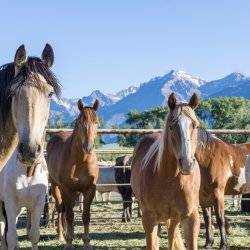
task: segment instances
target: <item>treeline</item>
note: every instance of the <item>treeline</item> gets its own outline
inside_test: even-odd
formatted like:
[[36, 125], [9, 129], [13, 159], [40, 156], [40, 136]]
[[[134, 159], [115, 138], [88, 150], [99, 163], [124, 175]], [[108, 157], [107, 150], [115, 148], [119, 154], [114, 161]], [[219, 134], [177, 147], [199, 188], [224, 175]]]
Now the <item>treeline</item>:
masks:
[[[200, 121], [201, 126], [205, 128], [222, 129], [243, 129], [250, 128], [250, 100], [240, 97], [224, 97], [222, 98], [214, 98], [210, 99], [202, 100], [199, 106], [196, 110], [196, 113]], [[129, 112], [125, 127], [128, 128], [163, 128], [164, 124], [165, 117], [168, 112], [168, 107], [158, 107], [154, 109], [142, 112], [132, 111]], [[118, 138], [119, 145], [129, 147], [134, 146], [138, 140], [140, 136], [138, 135], [119, 135]], [[230, 143], [241, 143], [245, 142], [250, 141], [250, 135], [221, 135], [220, 137], [224, 140]]]

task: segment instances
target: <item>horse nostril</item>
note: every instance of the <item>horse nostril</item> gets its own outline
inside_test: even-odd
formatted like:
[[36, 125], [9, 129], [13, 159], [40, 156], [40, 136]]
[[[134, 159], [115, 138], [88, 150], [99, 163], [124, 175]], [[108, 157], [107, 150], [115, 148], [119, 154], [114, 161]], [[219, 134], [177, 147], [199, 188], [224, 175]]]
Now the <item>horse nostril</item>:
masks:
[[41, 145], [39, 144], [38, 143], [37, 152], [38, 153], [40, 154], [42, 149]]
[[18, 149], [19, 153], [22, 154], [24, 153], [24, 144], [22, 143], [20, 143]]
[[179, 162], [179, 164], [182, 165], [182, 159], [180, 157]]

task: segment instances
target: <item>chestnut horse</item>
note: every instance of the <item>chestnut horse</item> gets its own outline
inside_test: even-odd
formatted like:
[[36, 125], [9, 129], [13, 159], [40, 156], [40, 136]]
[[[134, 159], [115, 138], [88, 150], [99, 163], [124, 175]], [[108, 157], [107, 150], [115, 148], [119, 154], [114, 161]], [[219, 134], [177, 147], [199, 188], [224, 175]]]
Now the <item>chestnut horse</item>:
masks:
[[[99, 104], [97, 99], [92, 107], [85, 107], [80, 99], [78, 102], [78, 108], [80, 112], [79, 116], [76, 121], [73, 132], [58, 132], [48, 143], [47, 150], [48, 158], [47, 162], [51, 183], [52, 193], [56, 202], [56, 208], [58, 212], [58, 232], [60, 241], [64, 239], [64, 230], [65, 228], [66, 249], [72, 249], [72, 243], [74, 232], [73, 219], [74, 221], [74, 214], [73, 210], [75, 202], [80, 193], [82, 193], [84, 197], [84, 204], [82, 216], [84, 227], [84, 234], [83, 241], [86, 248], [90, 247], [89, 225], [90, 219], [90, 207], [96, 192], [96, 183], [99, 171], [99, 168], [97, 162], [97, 157], [94, 151], [94, 145], [97, 132], [97, 127], [98, 119], [96, 114]], [[63, 224], [62, 214], [65, 212], [66, 225]]]
[[250, 172], [250, 168], [246, 168], [247, 155], [250, 154], [250, 144], [228, 144], [219, 139], [203, 129], [199, 129], [198, 136], [198, 144], [195, 156], [199, 164], [201, 173], [200, 205], [202, 207], [204, 219], [206, 227], [206, 248], [209, 248], [214, 244], [212, 227], [211, 208], [214, 206], [216, 217], [220, 232], [221, 240], [220, 249], [229, 249], [229, 245], [227, 241], [225, 224], [226, 222], [224, 212], [224, 195], [234, 195], [250, 191], [249, 190], [246, 184], [246, 172]]
[[[182, 222], [184, 229], [184, 236], [188, 249], [197, 250], [198, 248], [197, 243], [200, 225], [198, 209], [199, 203], [200, 173], [198, 164], [194, 156], [197, 144], [197, 128], [199, 124], [194, 111], [198, 104], [199, 100], [198, 96], [194, 94], [188, 104], [177, 104], [175, 95], [173, 93], [169, 96], [168, 103], [170, 111], [166, 119], [164, 131], [159, 138], [152, 144], [155, 139], [153, 135], [143, 137], [137, 144], [134, 150], [131, 173], [131, 185], [136, 198], [137, 198], [142, 212], [142, 221], [146, 236], [147, 250], [159, 249], [159, 245], [157, 231], [159, 223], [168, 223], [171, 218], [168, 233], [169, 249], [184, 248], [183, 242], [175, 241], [180, 222]], [[180, 243], [177, 247], [175, 243]]]

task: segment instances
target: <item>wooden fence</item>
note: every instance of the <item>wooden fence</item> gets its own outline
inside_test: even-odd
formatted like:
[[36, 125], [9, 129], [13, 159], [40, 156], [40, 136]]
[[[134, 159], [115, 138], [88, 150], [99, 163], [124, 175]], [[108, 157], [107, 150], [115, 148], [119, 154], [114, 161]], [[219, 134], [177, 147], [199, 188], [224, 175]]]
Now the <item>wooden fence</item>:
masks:
[[[162, 132], [162, 129], [98, 129], [98, 134], [136, 134], [138, 135], [149, 134], [157, 132], [159, 133]], [[250, 129], [208, 129], [207, 131], [213, 134], [219, 135], [224, 134], [231, 134], [238, 135], [245, 134], [250, 135]], [[130, 155], [133, 153], [133, 149], [121, 149], [117, 148], [119, 149], [97, 149], [95, 150], [97, 154], [125, 154]], [[65, 128], [55, 129], [48, 128], [47, 131], [48, 134], [52, 134], [57, 132], [66, 131], [72, 131], [72, 129]], [[125, 183], [121, 184], [96, 184], [99, 186], [115, 186], [113, 185], [119, 186], [130, 186], [130, 183]], [[104, 167], [110, 167], [108, 166], [112, 165], [116, 168], [129, 168], [132, 166], [114, 166], [114, 164], [108, 164]], [[228, 201], [232, 200], [232, 197], [227, 196], [224, 200]], [[115, 200], [117, 201], [113, 201], [114, 204], [121, 203], [123, 201], [119, 201]], [[245, 216], [240, 216], [240, 217], [244, 218], [248, 218], [248, 216], [243, 215]], [[228, 217], [232, 218], [235, 216], [230, 216]], [[239, 219], [239, 215], [236, 217]], [[109, 213], [110, 213], [111, 216], [111, 210]]]

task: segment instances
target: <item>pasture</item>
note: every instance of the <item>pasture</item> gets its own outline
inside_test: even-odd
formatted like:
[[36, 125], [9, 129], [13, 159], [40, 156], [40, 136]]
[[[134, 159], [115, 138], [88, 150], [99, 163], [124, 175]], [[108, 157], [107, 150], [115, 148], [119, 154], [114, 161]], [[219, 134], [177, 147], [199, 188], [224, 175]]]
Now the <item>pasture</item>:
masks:
[[[133, 205], [133, 218], [131, 222], [125, 223], [121, 223], [122, 204], [118, 201], [121, 201], [119, 194], [112, 194], [112, 204], [94, 203], [91, 209], [91, 213], [92, 217], [90, 229], [91, 231], [92, 243], [93, 249], [107, 249], [118, 250], [125, 249], [129, 250], [136, 249], [145, 249], [145, 239], [143, 229], [141, 223], [141, 219], [137, 218], [136, 205]], [[234, 217], [230, 217], [231, 232], [229, 239], [232, 250], [245, 250], [250, 249], [250, 223], [250, 214], [246, 215], [240, 212], [232, 207], [232, 202], [227, 200], [226, 203], [226, 214]], [[39, 247], [44, 250], [63, 249], [63, 244], [57, 241], [56, 228], [47, 228], [41, 227], [41, 239], [39, 243]], [[78, 207], [75, 207], [75, 225], [76, 223], [75, 231], [76, 239], [73, 241], [75, 249], [82, 249], [82, 241], [81, 237], [83, 230], [80, 220], [80, 214], [78, 211]], [[31, 245], [26, 236], [26, 232], [24, 228], [20, 228], [18, 231], [20, 244], [20, 249], [30, 249]], [[201, 221], [201, 229], [199, 237], [199, 249], [202, 249], [205, 243], [205, 233], [203, 221]], [[160, 239], [160, 249], [166, 249], [167, 245], [167, 236], [165, 227], [163, 227], [162, 233]], [[214, 249], [218, 249], [220, 236], [216, 225], [215, 227], [215, 244]]]

